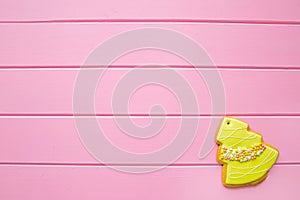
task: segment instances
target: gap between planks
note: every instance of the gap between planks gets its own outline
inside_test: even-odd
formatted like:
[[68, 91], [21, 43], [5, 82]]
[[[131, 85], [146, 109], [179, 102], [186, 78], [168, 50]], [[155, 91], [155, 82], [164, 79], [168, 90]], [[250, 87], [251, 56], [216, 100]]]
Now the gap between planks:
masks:
[[[157, 167], [161, 166], [170, 168], [171, 167], [178, 168], [182, 167], [184, 168], [189, 167], [193, 167], [197, 168], [202, 167], [220, 167], [223, 165], [219, 164], [212, 164], [206, 163], [196, 164], [190, 163], [170, 164], [169, 165], [163, 164], [112, 164], [92, 163], [41, 163], [11, 162], [2, 162], [1, 161], [0, 166], [53, 166], [74, 167], [104, 167], [102, 168], [111, 167]], [[291, 162], [289, 163], [275, 163], [274, 166], [300, 166], [300, 162]]]
[[84, 115], [84, 114], [77, 115], [71, 114], [19, 114], [13, 113], [15, 114], [4, 113], [6, 114], [0, 113], [0, 119], [3, 118], [75, 118], [73, 117], [88, 118], [92, 117], [101, 118], [111, 118], [115, 117], [122, 118], [130, 117], [137, 118], [151, 117], [158, 118], [162, 117], [175, 118], [179, 118], [183, 117], [188, 118], [197, 118], [218, 117], [230, 116], [234, 117], [253, 118], [296, 118], [300, 117], [300, 112], [299, 114], [295, 113], [284, 113], [262, 114], [233, 114], [227, 113], [223, 115], [219, 114], [212, 115], [210, 114], [189, 115], [171, 114], [160, 115], [140, 114], [129, 114], [131, 115], [125, 114], [97, 114], [93, 115], [89, 114]]
[[198, 24], [209, 24], [207, 23], [214, 24], [248, 24], [253, 25], [251, 24], [258, 25], [289, 25], [287, 26], [294, 25], [300, 25], [300, 21], [291, 21], [285, 20], [281, 21], [271, 20], [222, 20], [198, 19], [57, 19], [55, 20], [2, 20], [1, 19], [0, 24], [29, 24], [52, 23], [176, 23], [181, 24], [179, 23]]
[[52, 71], [67, 70], [78, 70], [82, 69], [87, 70], [100, 70], [98, 69], [107, 70], [125, 70], [132, 69], [141, 70], [145, 69], [150, 70], [167, 69], [190, 70], [190, 71], [197, 70], [219, 70], [238, 71], [242, 70], [257, 71], [300, 71], [300, 64], [299, 67], [283, 67], [253, 66], [231, 66], [205, 67], [183, 66], [175, 66], [171, 65], [169, 66], [165, 65], [161, 67], [142, 67], [131, 65], [133, 66], [95, 66], [83, 67], [75, 65], [65, 66], [1, 66], [0, 64], [0, 71], [8, 71], [12, 70], [19, 71], [35, 71], [42, 70], [47, 71], [54, 70]]

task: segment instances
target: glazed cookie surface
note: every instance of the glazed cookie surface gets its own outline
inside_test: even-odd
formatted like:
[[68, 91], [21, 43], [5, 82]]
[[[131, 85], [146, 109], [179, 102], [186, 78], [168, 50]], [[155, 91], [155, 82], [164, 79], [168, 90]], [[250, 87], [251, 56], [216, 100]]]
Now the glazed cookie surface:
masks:
[[276, 161], [278, 157], [279, 153], [277, 149], [268, 144], [263, 142], [261, 134], [248, 130], [248, 124], [239, 120], [229, 117], [225, 117], [220, 123], [216, 138], [216, 141], [219, 145], [217, 156], [217, 160], [223, 165], [222, 180], [224, 185], [230, 187], [236, 187], [257, 184], [264, 180], [267, 176], [268, 172]]

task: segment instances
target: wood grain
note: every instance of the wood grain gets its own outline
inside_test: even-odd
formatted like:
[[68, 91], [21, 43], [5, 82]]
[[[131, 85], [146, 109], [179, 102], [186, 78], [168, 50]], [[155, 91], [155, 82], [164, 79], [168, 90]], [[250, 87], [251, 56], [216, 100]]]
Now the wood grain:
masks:
[[230, 20], [237, 21], [250, 21], [254, 22], [259, 21], [282, 22], [299, 22], [300, 18], [299, 9], [300, 4], [298, 0], [276, 1], [266, 0], [262, 2], [257, 0], [250, 0], [238, 1], [230, 0], [225, 2], [221, 0], [200, 1], [194, 0], [183, 1], [177, 0], [170, 1], [164, 0], [159, 1], [143, 0], [144, 1], [135, 0], [128, 2], [113, 0], [109, 1], [99, 0], [85, 0], [71, 1], [67, 0], [59, 1], [58, 0], [50, 1], [26, 0], [28, 1], [4, 0], [0, 4], [0, 17], [1, 21], [30, 21], [53, 20], [109, 20], [150, 20], [221, 20], [226, 21]]
[[27, 199], [71, 199], [75, 200], [88, 199], [92, 200], [101, 199], [154, 199], [172, 199], [176, 200], [187, 199], [193, 200], [202, 199], [227, 199], [236, 200], [243, 199], [247, 200], [272, 198], [277, 200], [282, 196], [292, 199], [298, 199], [294, 196], [298, 189], [298, 183], [300, 175], [299, 165], [291, 166], [274, 166], [266, 180], [257, 187], [249, 187], [237, 189], [229, 189], [224, 187], [221, 182], [221, 167], [217, 166], [193, 167], [171, 167], [157, 172], [138, 175], [134, 174], [120, 173], [108, 168], [98, 167], [75, 167], [71, 166], [67, 167], [47, 166], [0, 166], [0, 173], [1, 177], [0, 182], [1, 187], [0, 194], [0, 198], [8, 200]]
[[[136, 78], [121, 82], [123, 77], [127, 77], [129, 72], [132, 73], [130, 69], [110, 69], [105, 72], [101, 78], [97, 86], [95, 98], [95, 110], [97, 115], [126, 114], [148, 115], [152, 106], [157, 105], [161, 105], [164, 109], [165, 114], [170, 115], [176, 115], [180, 114], [185, 115], [206, 115], [225, 114], [219, 110], [213, 112], [211, 99], [216, 97], [211, 97], [210, 93], [215, 92], [219, 95], [223, 94], [215, 91], [209, 91], [204, 78], [200, 76], [196, 70], [179, 69], [169, 70], [179, 75], [179, 80], [186, 82], [189, 86], [184, 87], [177, 84], [162, 86], [155, 84], [148, 83], [135, 85], [138, 90], [131, 90], [127, 92], [133, 93], [130, 99], [124, 97], [116, 99], [113, 95], [121, 89], [114, 88], [119, 84], [128, 84]], [[231, 115], [238, 115], [242, 114], [251, 115], [275, 115], [279, 114], [284, 115], [300, 115], [300, 97], [297, 92], [300, 85], [300, 70], [236, 70], [220, 69], [218, 71], [222, 80], [225, 94], [225, 98], [226, 114]], [[4, 94], [1, 99], [0, 104], [0, 114], [5, 115], [73, 115], [73, 93], [79, 69], [51, 70], [50, 69], [44, 70], [37, 69], [33, 70], [0, 70], [0, 93]], [[191, 91], [197, 99], [198, 109], [183, 111], [181, 109], [181, 99], [177, 99], [175, 92], [171, 90], [177, 89], [183, 93], [187, 90]], [[139, 77], [145, 77], [154, 76], [168, 69], [160, 69], [140, 69], [134, 70], [140, 72]], [[123, 110], [112, 112], [112, 102], [128, 102], [128, 112]], [[168, 74], [160, 78], [160, 80], [172, 79], [174, 77]], [[84, 109], [76, 113], [83, 114], [94, 114]], [[203, 74], [209, 72], [209, 68], [200, 72]], [[156, 111], [151, 114], [161, 114], [161, 111]], [[222, 99], [222, 95], [213, 100]], [[156, 98], [158, 93], [161, 98]]]
[[[196, 42], [204, 48], [207, 53], [218, 67], [257, 68], [300, 68], [300, 58], [298, 52], [300, 52], [300, 26], [290, 25], [273, 25], [268, 26], [253, 24], [191, 23], [63, 23], [59, 24], [55, 23], [26, 23], [24, 24], [0, 24], [0, 28], [1, 36], [0, 40], [1, 46], [0, 66], [5, 68], [10, 67], [58, 67], [81, 66], [94, 48], [115, 35], [134, 29], [154, 27], [173, 30], [182, 33]], [[132, 66], [156, 63], [162, 65], [188, 66], [191, 64], [179, 57], [173, 54], [156, 50], [140, 50], [125, 55], [116, 60], [112, 65], [117, 66]], [[118, 46], [112, 47], [117, 49], [121, 47]], [[162, 40], [168, 40], [168, 38], [162, 38]], [[177, 41], [170, 41], [171, 44]], [[186, 47], [183, 43], [182, 48]]]
[[[88, 151], [84, 146], [77, 131], [75, 121], [72, 117], [0, 117], [0, 163], [39, 163], [58, 164], [62, 163], [67, 164], [104, 164], [100, 161], [97, 161]], [[300, 158], [297, 147], [300, 139], [299, 130], [300, 117], [245, 117], [242, 116], [238, 118], [250, 124], [250, 129], [263, 135], [264, 141], [278, 148], [280, 152], [278, 163], [300, 163]], [[129, 129], [119, 128], [113, 117], [98, 117], [98, 122], [104, 134], [113, 145], [130, 152], [137, 153], [147, 153], [156, 151], [162, 148], [166, 148], [177, 135], [181, 124], [181, 117], [167, 117], [165, 122], [156, 136], [145, 139], [134, 138], [124, 133]], [[208, 151], [209, 155], [202, 159], [198, 156], [203, 143], [206, 140], [211, 119], [210, 117], [196, 118], [199, 122], [195, 137], [187, 150], [179, 153], [185, 153], [173, 164], [188, 165], [217, 164], [216, 157], [216, 145], [213, 145], [213, 151]], [[150, 117], [132, 117], [133, 122], [139, 126], [146, 126], [152, 123]], [[103, 163], [108, 165], [121, 164], [137, 164], [135, 161], [126, 163], [116, 162], [114, 163]], [[152, 164], [166, 164], [166, 160], [159, 163]], [[184, 134], [189, 134], [190, 130], [186, 130]], [[163, 119], [163, 117], [156, 117], [156, 119]], [[87, 134], [82, 131], [81, 134]]]

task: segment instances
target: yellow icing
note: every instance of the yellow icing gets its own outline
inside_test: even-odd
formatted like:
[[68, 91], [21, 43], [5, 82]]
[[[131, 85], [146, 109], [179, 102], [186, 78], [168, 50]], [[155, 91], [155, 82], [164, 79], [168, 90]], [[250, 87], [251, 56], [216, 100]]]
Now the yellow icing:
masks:
[[[262, 141], [262, 136], [257, 133], [248, 130], [248, 124], [239, 120], [233, 118], [225, 117], [221, 122], [218, 130], [216, 139], [218, 144], [220, 144], [218, 151], [217, 158], [219, 162], [223, 164], [223, 182], [225, 186], [239, 186], [259, 183], [266, 177], [268, 172], [273, 165], [276, 161], [279, 154], [278, 150]], [[265, 148], [259, 156], [255, 157], [255, 159], [242, 162], [235, 160], [226, 160], [224, 159], [222, 147], [237, 149], [243, 148], [244, 149], [251, 148], [257, 145], [262, 143]]]

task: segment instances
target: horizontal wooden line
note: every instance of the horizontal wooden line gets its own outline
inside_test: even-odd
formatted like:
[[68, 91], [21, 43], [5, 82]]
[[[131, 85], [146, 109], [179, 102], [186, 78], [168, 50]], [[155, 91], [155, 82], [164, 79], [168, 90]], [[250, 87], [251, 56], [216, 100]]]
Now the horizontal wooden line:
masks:
[[234, 113], [218, 114], [189, 114], [185, 115], [179, 114], [164, 114], [166, 115], [155, 114], [149, 115], [151, 114], [94, 114], [96, 115], [88, 114], [80, 114], [74, 115], [74, 114], [52, 113], [46, 114], [42, 113], [38, 113], [34, 114], [30, 113], [31, 114], [11, 113], [13, 114], [7, 113], [0, 113], [0, 118], [5, 118], [7, 117], [12, 118], [16, 117], [19, 118], [41, 117], [45, 118], [50, 117], [59, 117], [57, 118], [64, 117], [68, 118], [71, 117], [123, 117], [222, 117], [226, 116], [239, 117], [300, 117], [300, 113], [270, 113], [272, 114], [258, 113], [244, 114], [242, 113], [238, 114]]
[[[30, 166], [34, 165], [41, 166], [125, 166], [130, 166], [134, 167], [143, 166], [165, 166], [165, 164], [125, 164], [112, 164], [94, 163], [41, 163], [33, 162], [35, 163], [23, 162], [0, 162], [0, 165], [23, 165]], [[187, 164], [189, 163], [184, 164], [180, 163], [182, 164], [170, 164], [167, 166], [221, 166], [221, 164]]]
[[[156, 66], [158, 67], [152, 66], [143, 66], [143, 68], [150, 69], [168, 68], [181, 69], [231, 69], [238, 70], [236, 69], [248, 70], [252, 70], [250, 69], [257, 70], [300, 70], [300, 65], [299, 63], [299, 67], [280, 66], [276, 67], [272, 66], [221, 66], [201, 67], [197, 67], [190, 65], [182, 66], [184, 65], [174, 65]], [[65, 65], [61, 66], [57, 65], [33, 66], [35, 65], [29, 66], [30, 65], [22, 66], [1, 66], [0, 64], [0, 70], [29, 70], [50, 69], [79, 69], [84, 67], [77, 65]], [[112, 66], [84, 66], [85, 69], [128, 69], [137, 68], [137, 66], [133, 65], [114, 65]]]
[[[196, 164], [190, 163], [183, 163], [177, 164], [175, 163], [167, 165], [165, 164], [112, 164], [92, 163], [37, 163], [17, 162], [0, 162], [0, 166], [8, 166], [6, 165], [13, 166], [63, 166], [80, 167], [84, 166], [91, 167], [112, 167], [116, 166], [121, 167], [151, 167], [158, 166], [177, 167], [214, 167], [223, 166], [220, 164], [216, 164], [200, 163]], [[275, 163], [275, 166], [285, 166], [296, 165], [300, 165], [300, 162], [292, 162], [290, 163]]]
[[285, 20], [281, 21], [265, 20], [229, 20], [223, 19], [225, 20], [219, 19], [221, 20], [211, 19], [56, 19], [52, 20], [1, 20], [0, 23], [15, 23], [13, 24], [20, 23], [22, 24], [27, 23], [210, 23], [231, 24], [251, 24], [272, 25], [300, 25], [300, 21], [289, 21]]

